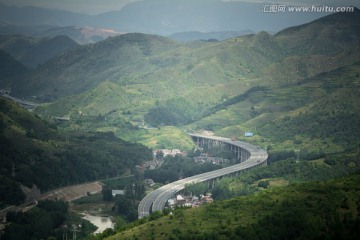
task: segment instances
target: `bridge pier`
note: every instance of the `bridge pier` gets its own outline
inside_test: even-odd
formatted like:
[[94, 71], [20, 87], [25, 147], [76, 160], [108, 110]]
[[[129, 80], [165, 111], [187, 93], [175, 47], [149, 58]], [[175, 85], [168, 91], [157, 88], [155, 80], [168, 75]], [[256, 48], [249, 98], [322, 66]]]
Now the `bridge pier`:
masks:
[[229, 139], [229, 142], [224, 142], [224, 140], [219, 140], [207, 138], [202, 137], [192, 136], [193, 140], [196, 144], [197, 146], [205, 149], [209, 149], [214, 146], [219, 146], [224, 147], [222, 146], [227, 146], [231, 149], [229, 150], [232, 151], [237, 155], [237, 159], [240, 163], [246, 161], [250, 156], [250, 152], [238, 146], [236, 146], [236, 143], [232, 144]]

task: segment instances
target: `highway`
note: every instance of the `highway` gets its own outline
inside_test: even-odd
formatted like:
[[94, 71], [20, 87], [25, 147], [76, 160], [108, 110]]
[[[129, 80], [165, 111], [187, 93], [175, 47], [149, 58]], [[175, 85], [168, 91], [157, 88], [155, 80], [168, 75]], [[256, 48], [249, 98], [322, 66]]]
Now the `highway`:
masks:
[[217, 178], [238, 172], [258, 166], [266, 164], [268, 155], [266, 151], [254, 145], [240, 141], [233, 141], [227, 138], [212, 136], [207, 136], [196, 134], [189, 134], [190, 136], [199, 138], [203, 138], [218, 141], [241, 148], [249, 152], [250, 157], [244, 161], [238, 164], [232, 165], [232, 166], [217, 170], [197, 175], [179, 180], [161, 187], [148, 194], [140, 203], [138, 207], [138, 217], [141, 218], [145, 216], [150, 214], [150, 212], [161, 211], [163, 210], [168, 199], [170, 199], [175, 193], [180, 191], [184, 189], [186, 184], [202, 182]]

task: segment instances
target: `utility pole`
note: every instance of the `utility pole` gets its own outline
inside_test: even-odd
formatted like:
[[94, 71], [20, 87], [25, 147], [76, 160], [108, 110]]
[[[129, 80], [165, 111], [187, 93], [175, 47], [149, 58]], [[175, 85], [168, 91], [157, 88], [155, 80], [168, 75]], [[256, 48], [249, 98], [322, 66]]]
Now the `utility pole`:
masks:
[[73, 240], [76, 240], [76, 231], [77, 231], [75, 226], [74, 225], [73, 232]]
[[297, 154], [297, 163], [299, 161], [299, 157], [300, 153], [301, 150], [298, 149], [293, 151]]
[[13, 162], [12, 169], [12, 177], [15, 177], [15, 166]]

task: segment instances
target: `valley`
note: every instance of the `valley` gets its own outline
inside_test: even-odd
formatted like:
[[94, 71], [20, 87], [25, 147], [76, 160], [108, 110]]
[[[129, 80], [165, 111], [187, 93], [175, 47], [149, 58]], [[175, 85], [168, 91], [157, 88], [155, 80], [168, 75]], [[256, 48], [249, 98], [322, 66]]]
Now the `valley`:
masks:
[[[360, 166], [360, 12], [356, 7], [353, 12], [338, 12], [274, 32], [237, 29], [233, 31], [212, 29], [209, 33], [188, 29], [188, 22], [184, 23], [182, 34], [172, 32], [179, 29], [179, 19], [161, 19], [163, 26], [157, 28], [162, 34], [149, 31], [129, 31], [140, 28], [136, 19], [131, 26], [125, 22], [112, 29], [105, 26], [109, 19], [113, 19], [117, 12], [92, 16], [57, 11], [54, 20], [65, 14], [70, 18], [63, 22], [92, 22], [97, 19], [97, 25], [59, 26], [34, 25], [27, 30], [20, 17], [11, 23], [9, 14], [0, 17], [0, 124], [0, 210], [35, 203], [25, 211], [6, 211], [6, 222], [0, 231], [0, 239], [63, 239], [69, 237], [82, 239], [357, 239], [359, 226], [360, 199], [357, 186]], [[167, 200], [179, 191], [192, 194], [197, 195], [211, 195], [215, 202], [194, 208], [180, 207], [169, 208]], [[127, 14], [148, 8], [148, 13], [161, 11], [153, 6], [169, 6], [161, 0], [131, 2], [120, 11], [123, 15], [117, 19], [129, 18]], [[111, 217], [115, 227], [92, 235], [97, 229], [77, 213], [85, 213]], [[217, 0], [202, 6], [201, 1], [187, 15], [191, 16], [202, 8], [205, 15], [213, 5], [225, 11], [229, 7], [247, 6], [249, 11], [256, 6], [249, 3], [227, 3]], [[227, 159], [219, 163], [195, 161], [195, 157]], [[0, 11], [7, 9], [17, 13], [31, 8], [4, 7], [0, 3]], [[180, 154], [165, 156], [161, 149], [179, 149]], [[191, 5], [190, 1], [176, 4], [182, 12]], [[209, 26], [196, 16], [198, 26]], [[42, 21], [49, 15], [45, 14], [33, 21]], [[152, 22], [160, 21], [157, 15]]]

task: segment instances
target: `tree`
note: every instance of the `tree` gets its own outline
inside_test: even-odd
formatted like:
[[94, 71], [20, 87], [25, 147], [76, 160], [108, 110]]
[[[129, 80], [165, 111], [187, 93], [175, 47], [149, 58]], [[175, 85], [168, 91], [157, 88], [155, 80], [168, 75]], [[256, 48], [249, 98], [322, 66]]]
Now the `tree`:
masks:
[[212, 197], [217, 200], [225, 199], [229, 198], [231, 194], [230, 191], [227, 186], [216, 185], [212, 191]]
[[113, 197], [112, 194], [112, 189], [108, 186], [106, 185], [102, 187], [102, 192], [103, 200], [109, 202], [111, 201]]
[[198, 196], [205, 193], [209, 189], [207, 183], [190, 183], [185, 185], [185, 194], [189, 195], [191, 194], [197, 196]]
[[258, 187], [267, 188], [269, 187], [269, 180], [263, 180], [258, 182]]
[[125, 228], [126, 224], [126, 221], [121, 217], [119, 216], [115, 218], [115, 229], [118, 230], [123, 230]]
[[115, 198], [115, 208], [118, 213], [121, 214], [127, 215], [129, 211], [133, 206], [132, 207], [132, 202], [127, 196], [121, 195], [116, 195]]

